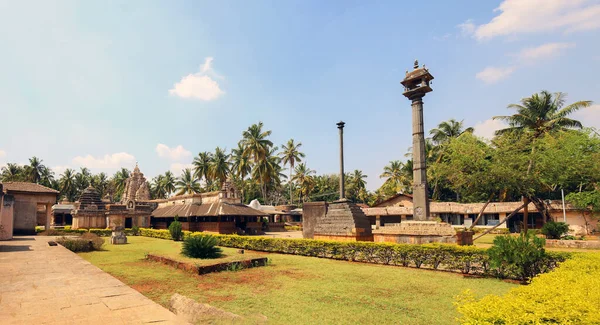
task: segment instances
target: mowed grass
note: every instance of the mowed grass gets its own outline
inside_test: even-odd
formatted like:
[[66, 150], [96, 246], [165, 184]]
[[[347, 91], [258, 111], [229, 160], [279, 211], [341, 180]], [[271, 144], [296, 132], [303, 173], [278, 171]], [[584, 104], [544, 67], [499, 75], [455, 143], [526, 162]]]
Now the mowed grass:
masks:
[[[249, 320], [259, 320], [266, 316], [269, 324], [452, 324], [458, 315], [453, 305], [454, 297], [467, 289], [471, 289], [478, 297], [487, 294], [503, 294], [516, 285], [493, 279], [467, 278], [457, 274], [390, 266], [356, 263], [290, 255], [247, 252], [245, 256], [266, 256], [272, 261], [269, 266], [230, 272], [215, 273], [198, 276], [157, 263], [143, 261], [145, 252], [174, 256], [178, 255], [180, 243], [159, 239], [140, 237], [127, 237], [130, 243], [126, 245], [106, 245], [106, 251], [81, 253], [82, 257], [164, 306], [168, 306], [168, 301], [172, 294], [177, 293], [240, 315]], [[234, 253], [238, 250], [225, 248], [225, 253]]]

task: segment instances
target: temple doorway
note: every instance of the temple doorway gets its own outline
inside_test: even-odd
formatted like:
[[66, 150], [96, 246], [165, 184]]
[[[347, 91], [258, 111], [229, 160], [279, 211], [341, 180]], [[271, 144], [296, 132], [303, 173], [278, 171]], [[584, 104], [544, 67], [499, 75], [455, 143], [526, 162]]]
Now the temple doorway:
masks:
[[132, 228], [132, 219], [131, 217], [127, 217], [126, 219], [125, 217], [125, 228]]

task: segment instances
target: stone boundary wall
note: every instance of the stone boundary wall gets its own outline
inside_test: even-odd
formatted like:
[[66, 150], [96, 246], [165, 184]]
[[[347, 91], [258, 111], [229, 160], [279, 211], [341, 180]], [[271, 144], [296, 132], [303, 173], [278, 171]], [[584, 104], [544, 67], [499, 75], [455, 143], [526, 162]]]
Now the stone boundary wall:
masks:
[[596, 241], [574, 240], [555, 240], [547, 239], [545, 247], [566, 248], [570, 248], [593, 249], [600, 249], [600, 241]]
[[257, 258], [253, 259], [208, 265], [201, 266], [175, 260], [162, 256], [147, 254], [146, 259], [152, 261], [159, 262], [163, 264], [171, 266], [177, 269], [181, 269], [188, 272], [200, 275], [217, 272], [227, 271], [233, 269], [241, 269], [265, 266], [268, 264], [268, 258]]

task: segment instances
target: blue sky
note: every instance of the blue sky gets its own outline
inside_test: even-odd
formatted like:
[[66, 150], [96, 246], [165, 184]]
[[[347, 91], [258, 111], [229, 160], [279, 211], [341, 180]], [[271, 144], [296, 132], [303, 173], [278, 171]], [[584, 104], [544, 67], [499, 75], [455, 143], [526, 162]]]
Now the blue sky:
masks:
[[[200, 151], [213, 151], [216, 146], [232, 149], [248, 126], [261, 120], [273, 132], [272, 139], [279, 146], [291, 138], [302, 142], [308, 166], [320, 173], [337, 173], [337, 121], [346, 121], [345, 138], [346, 170], [362, 169], [368, 176], [368, 188], [374, 190], [384, 181], [378, 177], [389, 160], [403, 159], [411, 140], [409, 101], [402, 96], [401, 79], [417, 57], [435, 77], [433, 92], [424, 97], [426, 130], [451, 117], [476, 127], [477, 135], [488, 136], [501, 125], [489, 118], [510, 113], [506, 106], [543, 89], [566, 92], [571, 100], [592, 100], [600, 104], [600, 1], [584, 0], [431, 1], [423, 2], [387, 1], [0, 1], [0, 166], [7, 162], [25, 163], [30, 156], [38, 156], [59, 175], [66, 168], [90, 167], [92, 171], [112, 173], [121, 166], [132, 169], [137, 160], [148, 179], [169, 169], [178, 172]], [[600, 105], [596, 105], [575, 115], [589, 126], [600, 127]]]

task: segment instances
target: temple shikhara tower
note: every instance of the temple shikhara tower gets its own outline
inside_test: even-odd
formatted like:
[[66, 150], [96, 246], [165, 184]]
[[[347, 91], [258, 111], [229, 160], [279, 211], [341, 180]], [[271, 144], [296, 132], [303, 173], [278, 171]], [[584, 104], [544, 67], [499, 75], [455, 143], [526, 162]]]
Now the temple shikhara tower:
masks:
[[125, 187], [120, 203], [123, 204], [127, 204], [131, 201], [149, 201], [151, 198], [150, 194], [149, 185], [146, 179], [136, 163], [136, 165], [133, 171], [130, 176], [126, 181]]
[[414, 210], [413, 217], [415, 221], [422, 221], [429, 220], [430, 216], [427, 181], [424, 128], [423, 115], [423, 97], [432, 90], [430, 83], [434, 78], [425, 67], [419, 67], [418, 61], [415, 61], [413, 71], [407, 72], [405, 78], [401, 83], [405, 88], [403, 95], [412, 101], [412, 136], [413, 176], [413, 202]]

